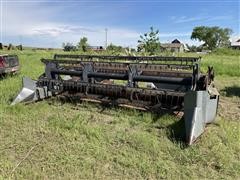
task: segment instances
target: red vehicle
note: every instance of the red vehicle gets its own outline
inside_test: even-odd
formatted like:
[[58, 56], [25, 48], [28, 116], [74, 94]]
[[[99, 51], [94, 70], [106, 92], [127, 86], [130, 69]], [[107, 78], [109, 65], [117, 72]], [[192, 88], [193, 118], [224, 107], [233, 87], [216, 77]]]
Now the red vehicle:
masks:
[[10, 74], [14, 74], [18, 72], [20, 70], [19, 61], [17, 55], [0, 55], [0, 75]]

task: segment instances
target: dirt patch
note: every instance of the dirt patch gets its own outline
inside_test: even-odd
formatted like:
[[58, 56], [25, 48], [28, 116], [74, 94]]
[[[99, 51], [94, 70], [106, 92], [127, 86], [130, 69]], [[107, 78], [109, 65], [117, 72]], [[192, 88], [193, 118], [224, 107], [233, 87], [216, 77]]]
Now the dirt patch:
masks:
[[240, 121], [240, 102], [239, 98], [233, 99], [234, 98], [229, 98], [224, 96], [220, 96], [220, 99], [218, 113], [219, 116], [222, 117], [227, 120], [235, 120]]

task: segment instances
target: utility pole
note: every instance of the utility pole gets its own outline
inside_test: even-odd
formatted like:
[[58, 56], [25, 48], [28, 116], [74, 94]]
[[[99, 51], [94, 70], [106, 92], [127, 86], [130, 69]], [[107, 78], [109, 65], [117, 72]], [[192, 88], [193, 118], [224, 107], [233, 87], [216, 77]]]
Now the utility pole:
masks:
[[0, 0], [0, 42], [3, 43], [3, 2], [4, 1]]
[[22, 44], [22, 35], [19, 35], [19, 42], [21, 46]]
[[105, 49], [107, 49], [108, 41], [107, 37], [108, 38], [107, 36], [108, 30], [109, 29], [105, 28]]

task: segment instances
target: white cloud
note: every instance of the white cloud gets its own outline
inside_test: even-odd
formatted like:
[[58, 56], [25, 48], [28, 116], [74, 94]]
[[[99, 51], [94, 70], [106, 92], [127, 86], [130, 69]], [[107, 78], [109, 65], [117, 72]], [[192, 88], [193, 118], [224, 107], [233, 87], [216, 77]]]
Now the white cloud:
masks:
[[186, 32], [182, 33], [161, 33], [160, 31], [160, 38], [163, 37], [179, 37], [190, 36], [191, 34], [191, 32], [188, 32], [184, 33]]
[[[34, 45], [52, 47], [60, 47], [63, 42], [71, 42], [76, 44], [80, 38], [84, 36], [88, 37], [88, 40], [91, 45], [105, 45], [105, 27], [96, 25], [93, 23], [95, 22], [87, 23], [80, 20], [76, 23], [66, 23], [59, 18], [58, 19], [58, 15], [66, 12], [63, 6], [45, 6], [43, 7], [41, 3], [3, 3], [3, 26], [1, 31], [5, 37], [12, 37], [16, 39], [21, 36], [23, 43], [29, 43], [26, 45]], [[133, 47], [137, 45], [137, 41], [139, 37], [143, 32], [138, 31], [124, 27], [120, 27], [110, 26], [108, 29], [108, 43], [111, 43], [124, 46], [129, 46]], [[176, 33], [172, 32], [170, 33], [160, 32], [160, 38], [161, 42], [166, 42], [167, 39], [171, 40], [174, 38], [180, 38], [189, 39], [191, 33], [187, 32], [181, 33]], [[193, 17], [192, 20], [185, 16], [180, 17], [174, 17], [174, 15], [171, 19], [176, 22], [181, 22], [193, 21]]]
[[[87, 36], [90, 44], [97, 45], [104, 45], [105, 39], [105, 27], [102, 27], [94, 25], [87, 25], [83, 22], [79, 22], [75, 24], [61, 22], [59, 18], [57, 21], [52, 17], [57, 14], [62, 12], [62, 8], [57, 7], [53, 6], [46, 8], [41, 8], [38, 3], [20, 4], [17, 3], [15, 4], [12, 3], [8, 4], [5, 3], [3, 9], [3, 26], [1, 27], [1, 31], [4, 37], [10, 37], [19, 36], [23, 37], [23, 39], [35, 37], [35, 42], [42, 38], [45, 41], [49, 41], [49, 45], [52, 46], [55, 41], [54, 47], [61, 46], [62, 42], [72, 42], [76, 43], [81, 38], [79, 37]], [[135, 39], [139, 37], [139, 33], [133, 30], [127, 28], [117, 27], [108, 27], [108, 35], [109, 43], [111, 42], [117, 44], [125, 45], [132, 44], [130, 45], [136, 44], [137, 39]]]
[[197, 21], [201, 21], [207, 19], [204, 17], [200, 17], [202, 16], [197, 17], [193, 17], [179, 16], [181, 17], [176, 17], [173, 19], [174, 23], [185, 23]]
[[[56, 39], [64, 41], [68, 41], [76, 43], [79, 41], [80, 37], [86, 36], [87, 37], [90, 44], [95, 45], [104, 45], [105, 41], [105, 28], [103, 27], [96, 27], [92, 26], [90, 27], [71, 25], [70, 24], [66, 25], [53, 24], [48, 26], [45, 25], [44, 28], [38, 27], [34, 28], [33, 31], [33, 35], [38, 36], [49, 36]], [[112, 27], [113, 28], [109, 28], [107, 32], [108, 42], [111, 43], [127, 46], [131, 45], [131, 47], [135, 45], [140, 33], [136, 32], [132, 30], [122, 28], [118, 28]]]
[[233, 17], [229, 15], [215, 16], [214, 17], [210, 16], [203, 15], [199, 15], [199, 16], [192, 17], [182, 16], [179, 17], [173, 16], [169, 18], [175, 23], [181, 23], [198, 22], [210, 22], [214, 21], [229, 20], [233, 18]]
[[230, 42], [233, 42], [238, 40], [239, 38], [240, 40], [240, 34], [233, 34], [230, 39]]

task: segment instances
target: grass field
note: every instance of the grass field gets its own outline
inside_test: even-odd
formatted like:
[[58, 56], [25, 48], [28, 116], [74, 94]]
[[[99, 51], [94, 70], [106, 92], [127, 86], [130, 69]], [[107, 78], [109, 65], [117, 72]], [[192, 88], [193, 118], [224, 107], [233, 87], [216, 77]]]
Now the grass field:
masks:
[[19, 179], [137, 179], [238, 179], [240, 172], [240, 55], [221, 55], [216, 54], [204, 55], [202, 61], [204, 71], [208, 65], [213, 65], [216, 72], [216, 85], [219, 89], [221, 96], [218, 115], [214, 124], [209, 125], [204, 133], [194, 145], [188, 147], [180, 140], [182, 135], [181, 130], [184, 126], [183, 121], [175, 116], [167, 114], [159, 116], [150, 113], [120, 108], [114, 108], [104, 109], [98, 105], [85, 103], [77, 105], [67, 103], [63, 104], [53, 99], [42, 101], [35, 104], [8, 106], [21, 88], [21, 77], [28, 76], [35, 79], [42, 73], [44, 68], [39, 59], [43, 57], [52, 57], [54, 52], [28, 50], [20, 52], [12, 52], [19, 55], [21, 66], [21, 73], [15, 76], [0, 79], [0, 179], [10, 178]]

